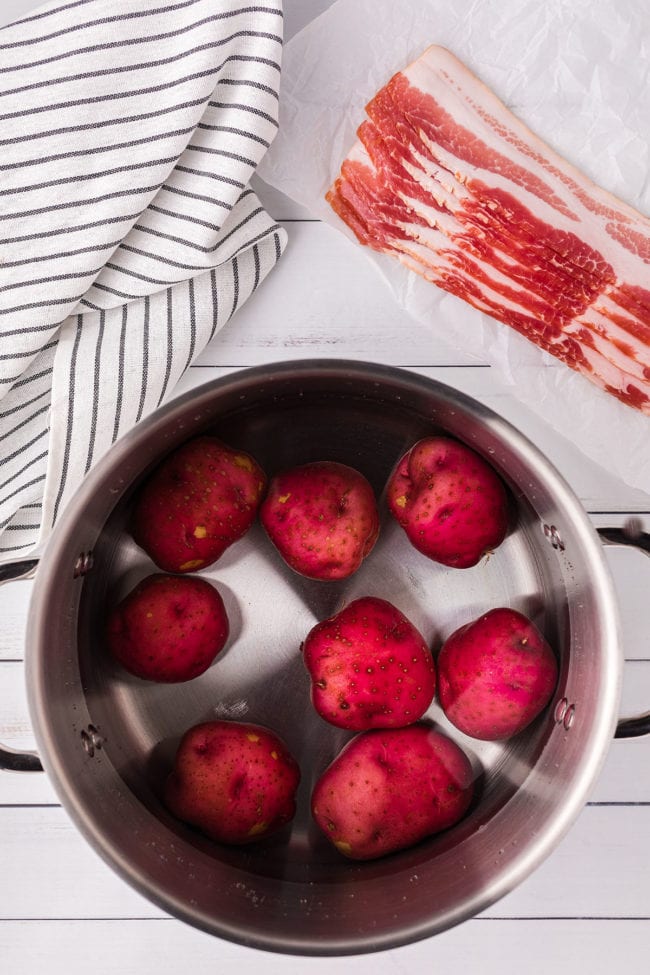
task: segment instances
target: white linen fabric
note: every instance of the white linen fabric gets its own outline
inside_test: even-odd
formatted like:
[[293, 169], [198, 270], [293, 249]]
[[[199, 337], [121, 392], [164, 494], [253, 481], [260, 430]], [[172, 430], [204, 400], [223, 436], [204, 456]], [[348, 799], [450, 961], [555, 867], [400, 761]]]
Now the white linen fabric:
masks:
[[116, 439], [164, 401], [188, 366], [276, 264], [287, 241], [283, 229], [270, 218], [249, 186], [249, 179], [276, 133], [282, 40], [281, 0], [247, 3], [235, 0], [76, 0], [50, 3], [0, 31], [0, 519], [0, 560], [20, 557], [44, 542], [79, 482]]

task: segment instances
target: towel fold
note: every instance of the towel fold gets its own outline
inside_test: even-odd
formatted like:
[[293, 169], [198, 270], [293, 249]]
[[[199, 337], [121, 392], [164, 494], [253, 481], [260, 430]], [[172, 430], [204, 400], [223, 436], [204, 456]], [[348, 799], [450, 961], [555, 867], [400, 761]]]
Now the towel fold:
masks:
[[287, 240], [283, 229], [268, 216], [248, 182], [277, 131], [283, 12], [279, 0], [256, 5], [227, 1], [78, 0], [69, 3], [50, 3], [0, 31], [0, 495], [0, 560], [19, 557], [44, 542], [81, 479], [117, 438], [166, 400], [184, 371], [276, 264]]

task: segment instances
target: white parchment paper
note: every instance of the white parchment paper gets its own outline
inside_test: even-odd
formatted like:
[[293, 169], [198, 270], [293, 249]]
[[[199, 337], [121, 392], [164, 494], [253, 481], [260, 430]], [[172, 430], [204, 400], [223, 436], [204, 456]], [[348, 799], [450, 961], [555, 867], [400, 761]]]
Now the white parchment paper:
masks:
[[[448, 47], [521, 119], [559, 153], [611, 193], [650, 215], [650, 7], [645, 0], [378, 0], [340, 0], [290, 41], [284, 52], [279, 134], [259, 171], [260, 176], [349, 237], [355, 239], [323, 199], [364, 117], [364, 105], [385, 82], [433, 42]], [[412, 316], [427, 323], [451, 345], [496, 367], [510, 392], [598, 463], [633, 486], [650, 492], [650, 419], [625, 406], [509, 329], [403, 268], [396, 260], [363, 248], [390, 285], [397, 301]]]

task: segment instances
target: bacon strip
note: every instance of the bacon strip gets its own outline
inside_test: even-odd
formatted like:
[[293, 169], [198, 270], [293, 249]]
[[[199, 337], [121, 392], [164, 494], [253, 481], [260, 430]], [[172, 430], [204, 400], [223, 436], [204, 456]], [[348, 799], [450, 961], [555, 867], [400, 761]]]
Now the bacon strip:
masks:
[[363, 245], [396, 257], [402, 264], [517, 331], [627, 404], [650, 415], [650, 267], [650, 220], [597, 186], [548, 147], [523, 124], [447, 50], [433, 45], [415, 62], [394, 76], [366, 107], [368, 118], [358, 127], [358, 136], [326, 198]]

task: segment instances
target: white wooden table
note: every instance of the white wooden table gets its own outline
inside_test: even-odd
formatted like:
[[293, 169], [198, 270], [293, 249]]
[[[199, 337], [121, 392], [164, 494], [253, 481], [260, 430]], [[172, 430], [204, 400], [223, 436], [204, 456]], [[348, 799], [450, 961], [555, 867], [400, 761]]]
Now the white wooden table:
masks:
[[[477, 918], [430, 940], [377, 955], [335, 959], [307, 959], [268, 954], [225, 943], [169, 918], [118, 879], [76, 832], [44, 775], [0, 774], [0, 973], [82, 975], [229, 972], [251, 975], [261, 967], [270, 975], [364, 973], [442, 972], [454, 964], [469, 973], [608, 973], [612, 970], [646, 971], [650, 949], [650, 745], [649, 739], [613, 742], [605, 769], [589, 803], [560, 847], [522, 886]], [[428, 327], [406, 320], [361, 253], [326, 226], [313, 220], [283, 196], [260, 188], [267, 209], [289, 230], [290, 242], [280, 265], [260, 290], [211, 344], [183, 381], [179, 392], [240, 367], [278, 360], [321, 356], [374, 360], [404, 367], [453, 385], [497, 410], [533, 439], [570, 482], [596, 524], [618, 524], [633, 512], [650, 531], [650, 495], [625, 487], [613, 472], [596, 467], [503, 391], [492, 369], [449, 349]], [[647, 593], [650, 585], [650, 562], [634, 551], [608, 550], [623, 617], [625, 661], [624, 712], [639, 712], [650, 708], [650, 634]], [[23, 684], [24, 630], [31, 584], [17, 583], [0, 591], [0, 740], [15, 747], [31, 747], [32, 741]], [[287, 38], [329, 5], [330, 0], [284, 0]], [[33, 0], [4, 0], [0, 18], [7, 23], [36, 5]]]

